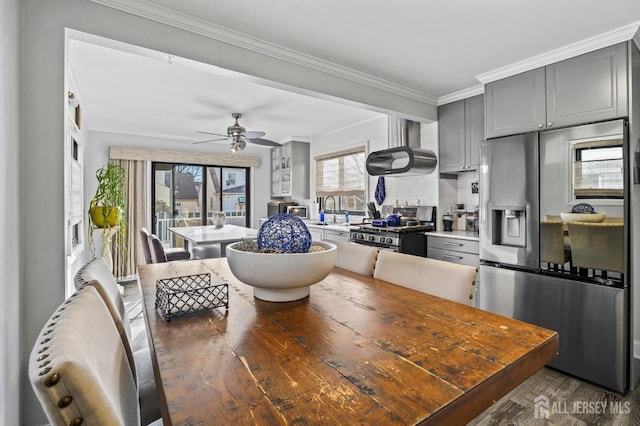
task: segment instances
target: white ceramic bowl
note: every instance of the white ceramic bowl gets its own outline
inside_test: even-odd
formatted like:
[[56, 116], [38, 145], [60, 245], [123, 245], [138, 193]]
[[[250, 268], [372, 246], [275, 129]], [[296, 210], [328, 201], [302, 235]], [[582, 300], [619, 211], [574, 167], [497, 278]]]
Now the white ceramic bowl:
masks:
[[317, 283], [326, 277], [334, 267], [337, 254], [337, 247], [332, 243], [321, 241], [312, 243], [312, 246], [319, 246], [324, 247], [325, 251], [302, 253], [269, 254], [241, 251], [234, 248], [237, 243], [230, 244], [226, 249], [227, 260], [234, 277], [246, 284], [254, 287], [254, 297], [271, 302], [287, 302], [301, 299], [308, 296], [310, 292], [310, 285]]
[[561, 218], [564, 223], [569, 222], [585, 222], [600, 223], [605, 219], [606, 215], [605, 213], [595, 213], [591, 214], [585, 213], [581, 213], [561, 212], [560, 214]]

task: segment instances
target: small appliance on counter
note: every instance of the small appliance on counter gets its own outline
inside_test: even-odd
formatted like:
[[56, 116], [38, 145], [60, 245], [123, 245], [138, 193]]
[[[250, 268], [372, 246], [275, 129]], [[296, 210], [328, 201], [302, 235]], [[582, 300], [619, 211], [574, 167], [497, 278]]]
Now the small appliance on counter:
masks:
[[282, 213], [287, 213], [288, 206], [296, 206], [296, 202], [273, 200], [268, 203], [268, 217], [270, 217]]
[[447, 213], [443, 215], [443, 230], [449, 232], [453, 230], [453, 217], [454, 216], [449, 213]]
[[466, 210], [466, 231], [474, 232], [479, 233], [479, 210], [478, 206], [474, 206], [474, 210]]
[[287, 206], [287, 213], [298, 217], [301, 219], [309, 219], [310, 217], [309, 212], [309, 208], [308, 206], [298, 205], [290, 205], [292, 206]]

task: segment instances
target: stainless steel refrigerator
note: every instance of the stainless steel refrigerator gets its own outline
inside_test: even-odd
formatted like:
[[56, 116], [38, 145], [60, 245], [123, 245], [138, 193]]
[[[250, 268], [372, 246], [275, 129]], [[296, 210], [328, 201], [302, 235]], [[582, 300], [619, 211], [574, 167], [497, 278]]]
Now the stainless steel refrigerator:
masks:
[[[564, 222], [564, 254], [568, 257], [554, 264], [541, 258], [541, 219], [560, 217], [560, 213], [570, 211], [575, 204], [590, 202], [596, 210], [623, 221], [627, 214], [628, 172], [625, 167], [628, 148], [626, 122], [619, 120], [560, 130], [493, 139], [481, 142], [480, 189], [480, 261], [478, 303], [480, 308], [558, 331], [560, 339], [559, 356], [550, 363], [552, 367], [619, 392], [624, 392], [629, 386], [630, 341], [629, 336], [629, 296], [627, 278], [628, 230], [624, 234], [624, 270], [618, 272], [602, 271], [587, 267], [575, 267], [571, 254], [571, 237]], [[586, 181], [590, 172], [597, 179], [598, 167], [610, 167], [613, 183], [598, 181], [606, 189], [594, 190]], [[597, 157], [608, 157], [605, 163]], [[582, 158], [597, 158], [590, 162]], [[583, 189], [580, 185], [589, 186], [590, 190]], [[573, 241], [575, 251], [578, 238]]]

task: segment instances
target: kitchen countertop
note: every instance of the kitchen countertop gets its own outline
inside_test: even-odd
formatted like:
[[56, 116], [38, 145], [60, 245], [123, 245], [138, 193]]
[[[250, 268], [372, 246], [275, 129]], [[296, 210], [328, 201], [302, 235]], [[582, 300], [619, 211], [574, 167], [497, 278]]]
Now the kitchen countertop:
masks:
[[477, 232], [469, 231], [454, 230], [452, 231], [441, 231], [427, 232], [426, 235], [428, 236], [432, 236], [461, 239], [473, 241], [479, 241], [479, 235]]

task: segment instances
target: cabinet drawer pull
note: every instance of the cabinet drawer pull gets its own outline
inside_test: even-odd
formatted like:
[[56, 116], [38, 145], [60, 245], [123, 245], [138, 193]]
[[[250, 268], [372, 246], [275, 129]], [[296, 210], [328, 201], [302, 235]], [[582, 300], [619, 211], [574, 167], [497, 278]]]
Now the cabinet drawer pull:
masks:
[[463, 245], [462, 243], [446, 242], [444, 242], [443, 245], [447, 246], [451, 246], [462, 247]]
[[464, 259], [460, 256], [456, 256], [447, 254], [443, 254], [443, 257], [445, 258], [452, 259], [461, 260]]

